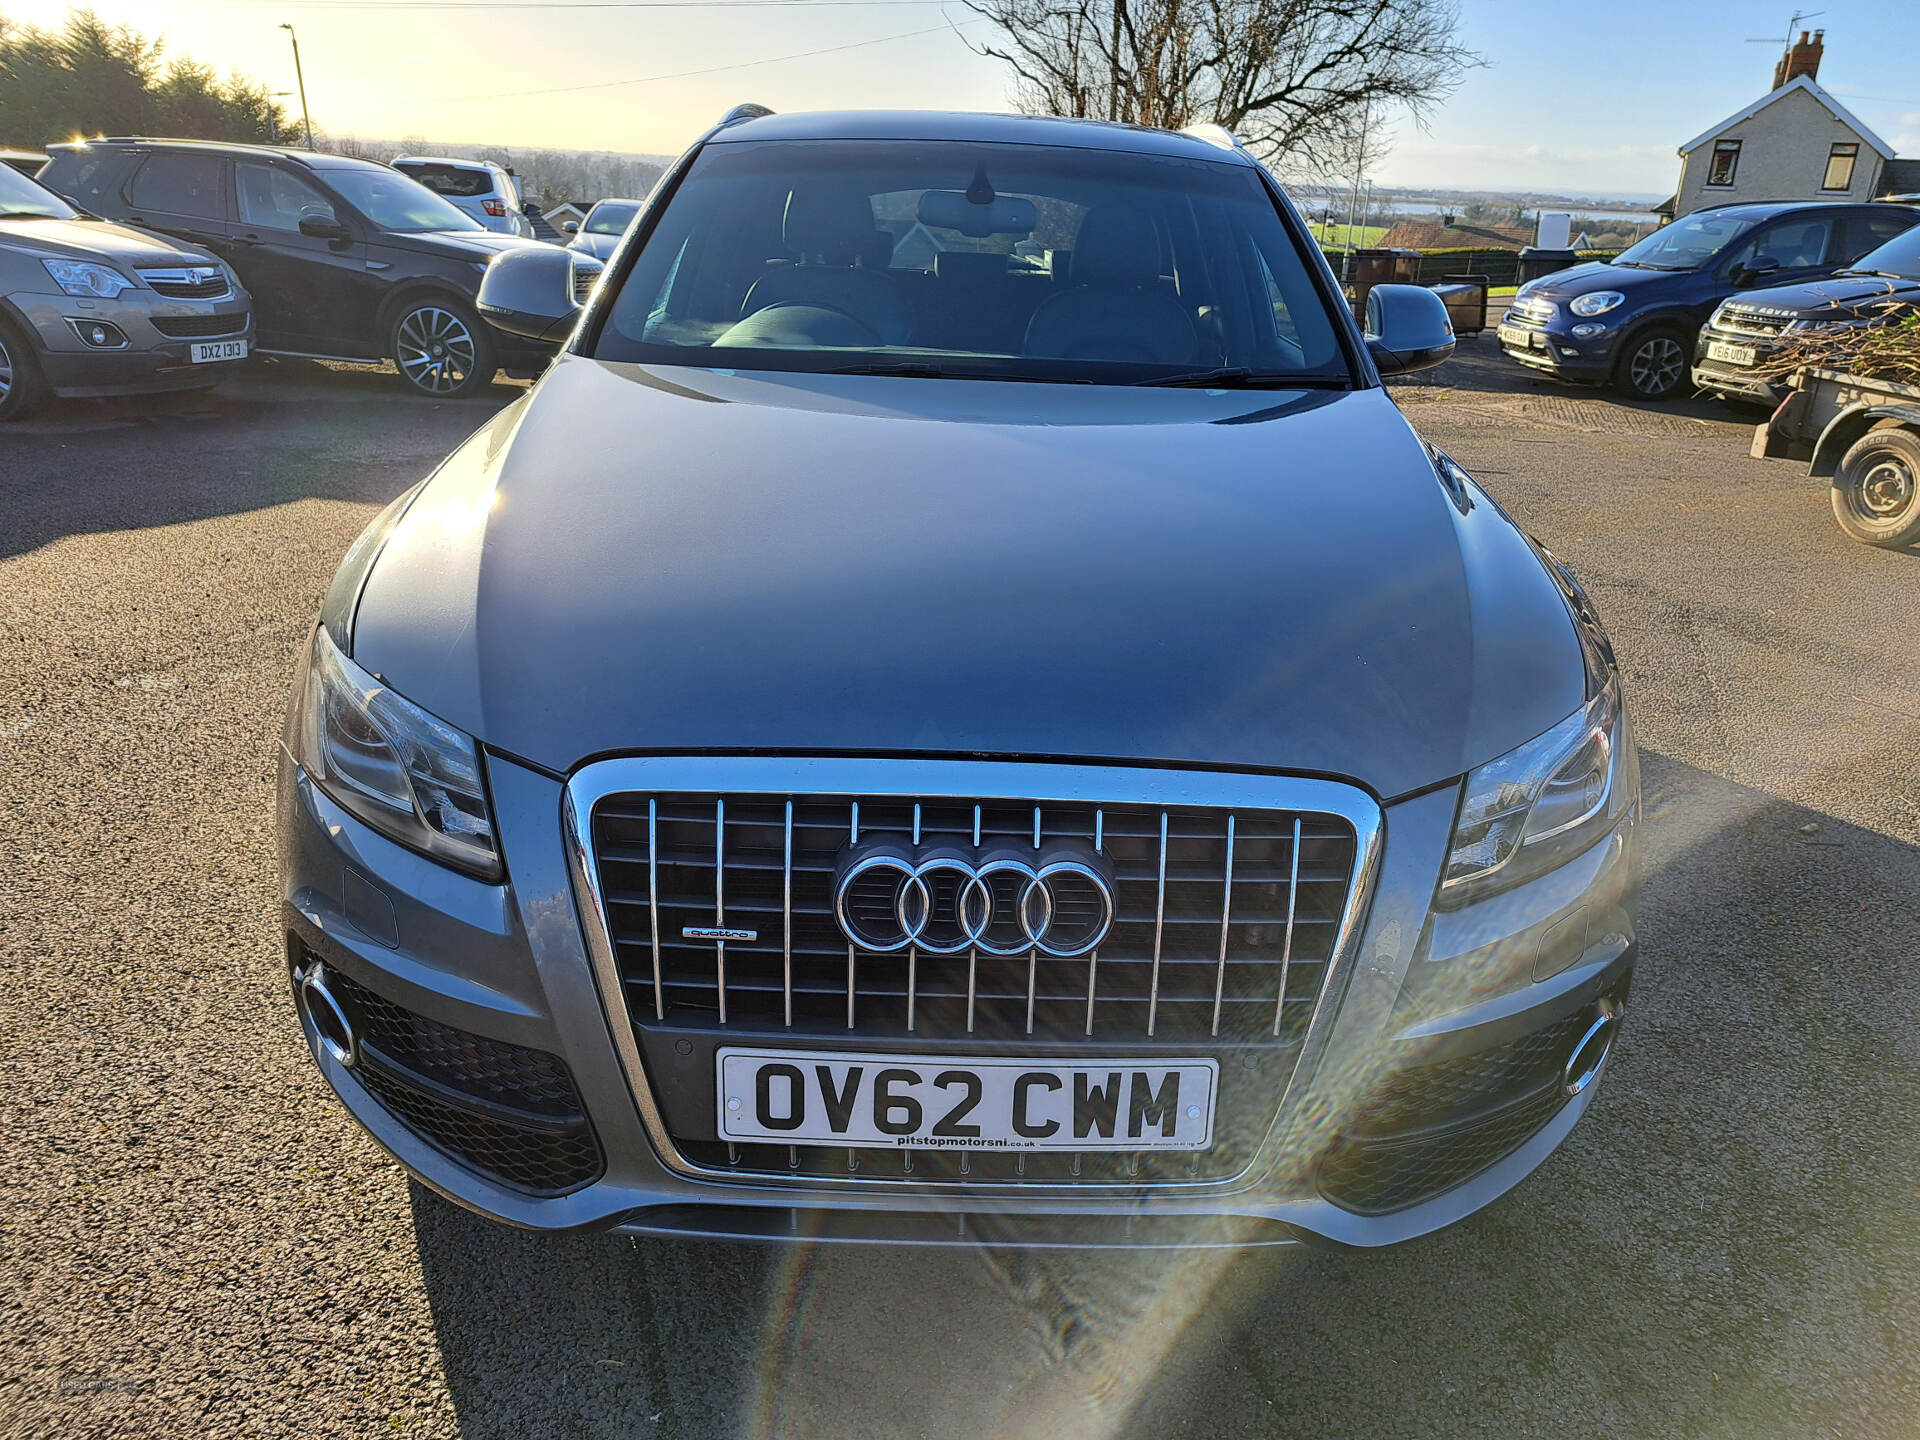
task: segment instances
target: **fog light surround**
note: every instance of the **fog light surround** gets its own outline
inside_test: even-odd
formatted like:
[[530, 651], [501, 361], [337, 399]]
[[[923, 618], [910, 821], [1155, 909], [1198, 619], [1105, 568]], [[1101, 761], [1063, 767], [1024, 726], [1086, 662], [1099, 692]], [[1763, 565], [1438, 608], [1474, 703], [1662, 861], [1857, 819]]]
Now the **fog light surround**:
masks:
[[118, 327], [108, 322], [69, 317], [67, 322], [82, 343], [96, 349], [124, 349], [129, 343], [127, 337]]

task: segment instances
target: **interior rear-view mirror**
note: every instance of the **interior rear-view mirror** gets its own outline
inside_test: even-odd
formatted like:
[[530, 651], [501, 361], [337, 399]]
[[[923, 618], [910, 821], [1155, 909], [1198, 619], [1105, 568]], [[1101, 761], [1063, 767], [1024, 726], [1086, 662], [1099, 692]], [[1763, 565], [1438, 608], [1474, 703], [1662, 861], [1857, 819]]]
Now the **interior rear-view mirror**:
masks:
[[973, 238], [1003, 234], [1028, 235], [1037, 225], [1037, 209], [1033, 201], [1017, 197], [997, 196], [984, 206], [972, 203], [964, 191], [926, 191], [920, 199], [917, 218], [923, 225], [953, 230]]

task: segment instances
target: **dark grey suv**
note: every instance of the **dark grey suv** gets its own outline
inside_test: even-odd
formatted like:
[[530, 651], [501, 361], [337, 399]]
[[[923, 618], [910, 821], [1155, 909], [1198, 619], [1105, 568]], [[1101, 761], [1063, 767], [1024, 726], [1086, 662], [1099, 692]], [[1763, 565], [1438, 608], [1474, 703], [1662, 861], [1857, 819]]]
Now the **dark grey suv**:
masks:
[[1396, 409], [1380, 374], [1440, 362], [1453, 348], [1444, 306], [1426, 290], [1375, 288], [1363, 334], [1291, 203], [1231, 137], [991, 115], [772, 115], [748, 109], [707, 134], [662, 182], [581, 313], [562, 251], [501, 256], [479, 296], [494, 324], [569, 340], [552, 370], [369, 527], [333, 581], [292, 702], [280, 780], [284, 945], [301, 1022], [324, 1075], [367, 1129], [429, 1185], [486, 1214], [527, 1227], [956, 1243], [1388, 1243], [1452, 1222], [1507, 1191], [1555, 1149], [1594, 1099], [1634, 967], [1639, 772], [1611, 649], [1580, 587]]
[[223, 257], [253, 294], [259, 351], [363, 361], [391, 360], [406, 383], [436, 398], [470, 395], [491, 383], [498, 370], [532, 376], [546, 363], [552, 348], [491, 329], [474, 312], [473, 299], [487, 262], [498, 252], [539, 242], [492, 233], [407, 175], [370, 161], [297, 150], [176, 140], [108, 139], [53, 146], [40, 182], [96, 214], [178, 237]]

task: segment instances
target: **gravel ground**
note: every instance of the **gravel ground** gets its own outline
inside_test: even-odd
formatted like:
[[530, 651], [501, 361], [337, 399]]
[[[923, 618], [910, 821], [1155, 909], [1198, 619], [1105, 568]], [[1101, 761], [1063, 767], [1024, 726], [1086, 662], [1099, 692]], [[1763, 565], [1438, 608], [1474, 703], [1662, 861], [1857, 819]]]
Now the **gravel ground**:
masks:
[[1745, 417], [1703, 405], [1643, 410], [1514, 376], [1483, 339], [1402, 396], [1408, 412], [1582, 575], [1615, 634], [1640, 727], [1653, 828], [1635, 1010], [1596, 1107], [1560, 1154], [1508, 1199], [1453, 1231], [1387, 1253], [1084, 1257], [803, 1250], [528, 1236], [496, 1229], [418, 1190], [357, 1131], [307, 1062], [284, 996], [272, 914], [272, 747], [293, 657], [337, 557], [368, 516], [512, 394], [439, 405], [402, 398], [382, 376], [266, 365], [209, 398], [68, 406], [0, 434], [0, 1436], [153, 1436], [1226, 1437], [1246, 1436], [1904, 1437], [1920, 1434], [1920, 1024], [1910, 970], [1920, 945], [1920, 558], [1849, 545], [1798, 467], [1747, 461]]

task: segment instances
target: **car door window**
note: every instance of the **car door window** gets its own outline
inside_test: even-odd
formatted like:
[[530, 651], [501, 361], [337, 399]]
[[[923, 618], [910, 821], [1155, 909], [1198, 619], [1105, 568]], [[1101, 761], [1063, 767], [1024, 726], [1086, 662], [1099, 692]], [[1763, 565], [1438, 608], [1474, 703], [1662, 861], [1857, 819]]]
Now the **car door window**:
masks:
[[172, 153], [151, 156], [135, 175], [128, 190], [128, 199], [137, 210], [217, 220], [226, 218], [222, 165], [219, 156], [195, 153]]
[[279, 231], [298, 232], [302, 218], [316, 218], [331, 224], [338, 222], [332, 204], [315, 188], [295, 175], [276, 167], [243, 161], [236, 168], [236, 189], [241, 220], [245, 224]]
[[1846, 220], [1841, 256], [1846, 261], [1856, 260], [1869, 251], [1905, 233], [1920, 220], [1920, 213], [1889, 213], [1883, 214], [1855, 215]]
[[1758, 239], [1754, 257], [1774, 259], [1782, 271], [1815, 268], [1825, 263], [1833, 231], [1833, 220], [1829, 217], [1807, 217], [1783, 221], [1768, 227]]

